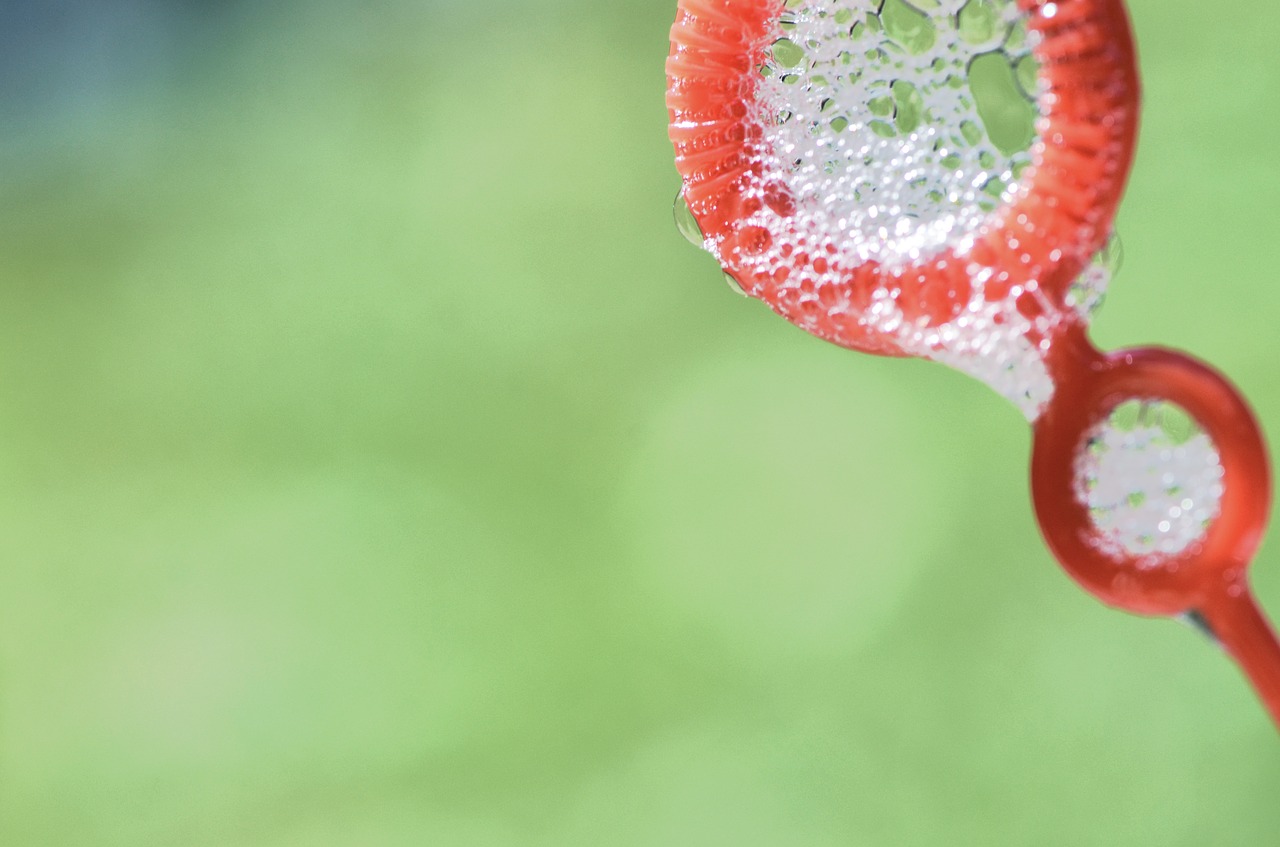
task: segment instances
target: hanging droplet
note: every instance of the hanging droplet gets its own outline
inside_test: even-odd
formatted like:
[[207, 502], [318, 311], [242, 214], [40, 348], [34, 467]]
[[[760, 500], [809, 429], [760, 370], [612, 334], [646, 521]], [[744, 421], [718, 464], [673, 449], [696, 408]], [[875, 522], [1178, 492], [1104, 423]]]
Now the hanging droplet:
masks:
[[726, 272], [723, 275], [726, 282], [731, 290], [736, 294], [743, 297], [749, 297], [750, 295], [740, 283], [729, 273]]
[[676, 196], [673, 206], [673, 215], [676, 226], [682, 236], [697, 248], [704, 250], [705, 238], [697, 221], [684, 198], [682, 190]]
[[1123, 245], [1118, 235], [1113, 232], [1105, 245], [1094, 257], [1068, 289], [1065, 299], [1066, 305], [1074, 310], [1086, 323], [1102, 304], [1111, 281], [1118, 272], [1123, 262]]
[[[683, 237], [700, 250], [706, 250], [705, 238], [697, 221], [687, 203], [682, 191], [677, 193], [673, 206], [673, 216], [677, 228]], [[723, 278], [733, 292], [744, 297], [750, 296], [741, 284], [727, 272], [723, 272]]]
[[1117, 233], [1113, 231], [1102, 249], [1093, 261], [1102, 263], [1113, 278], [1123, 265], [1124, 255], [1123, 243]]

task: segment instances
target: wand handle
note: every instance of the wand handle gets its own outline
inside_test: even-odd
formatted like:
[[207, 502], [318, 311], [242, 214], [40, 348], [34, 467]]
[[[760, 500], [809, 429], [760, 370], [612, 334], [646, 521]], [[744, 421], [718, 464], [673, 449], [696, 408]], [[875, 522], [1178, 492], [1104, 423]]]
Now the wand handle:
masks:
[[1200, 612], [1215, 636], [1244, 672], [1276, 725], [1280, 730], [1280, 642], [1273, 627], [1267, 619], [1247, 585], [1234, 585], [1212, 597]]

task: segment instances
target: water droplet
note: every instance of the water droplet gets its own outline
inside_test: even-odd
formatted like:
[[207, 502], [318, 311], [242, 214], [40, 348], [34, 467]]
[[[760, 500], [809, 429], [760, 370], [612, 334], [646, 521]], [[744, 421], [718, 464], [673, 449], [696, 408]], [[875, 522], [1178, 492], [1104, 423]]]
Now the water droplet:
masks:
[[1113, 278], [1120, 271], [1124, 261], [1124, 248], [1123, 243], [1117, 232], [1113, 231], [1102, 249], [1095, 258], [1095, 262], [1102, 264]]
[[736, 278], [726, 271], [723, 273], [723, 277], [728, 286], [734, 293], [743, 297], [749, 297], [749, 294]]
[[1113, 232], [1105, 245], [1070, 286], [1065, 297], [1065, 303], [1086, 321], [1090, 319], [1104, 301], [1110, 283], [1123, 264], [1123, 244], [1118, 235]]
[[685, 199], [682, 190], [676, 196], [673, 206], [673, 215], [676, 226], [681, 235], [692, 244], [700, 249], [705, 249], [705, 238], [699, 225]]

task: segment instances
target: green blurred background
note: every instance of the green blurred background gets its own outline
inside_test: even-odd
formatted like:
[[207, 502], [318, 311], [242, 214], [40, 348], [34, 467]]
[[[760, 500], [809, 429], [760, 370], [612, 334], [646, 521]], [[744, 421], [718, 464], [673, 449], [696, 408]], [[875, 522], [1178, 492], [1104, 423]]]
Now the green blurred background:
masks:
[[[711, 260], [682, 241], [670, 221], [677, 181], [665, 132], [663, 64], [674, 2], [215, 2], [0, 3], [0, 818], [6, 845], [1145, 845], [1268, 844], [1280, 842], [1280, 757], [1275, 732], [1232, 665], [1189, 630], [1104, 609], [1062, 575], [1040, 543], [1026, 495], [1027, 424], [981, 384], [934, 365], [861, 356], [819, 343], [725, 288]], [[1272, 3], [1132, 2], [1146, 83], [1145, 132], [1119, 225], [1127, 258], [1095, 329], [1104, 348], [1155, 341], [1184, 347], [1224, 368], [1253, 400], [1267, 430], [1280, 433], [1276, 210], [1280, 12]], [[1280, 553], [1266, 544], [1254, 570], [1262, 601], [1280, 611]]]

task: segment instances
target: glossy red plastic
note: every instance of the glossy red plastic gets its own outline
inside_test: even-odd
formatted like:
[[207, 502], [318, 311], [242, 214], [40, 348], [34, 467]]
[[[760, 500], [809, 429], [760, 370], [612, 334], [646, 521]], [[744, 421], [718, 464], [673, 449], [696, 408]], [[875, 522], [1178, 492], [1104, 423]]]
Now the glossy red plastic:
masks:
[[[985, 301], [999, 301], [1032, 280], [1056, 307], [1062, 305], [1067, 289], [1094, 254], [1104, 245], [1130, 168], [1137, 129], [1139, 86], [1128, 20], [1122, 0], [1018, 0], [1036, 37], [1042, 93], [1040, 141], [1032, 168], [1021, 177], [1021, 197], [996, 212], [972, 250], [961, 259], [950, 249], [914, 266], [892, 271], [873, 262], [843, 269], [844, 297], [866, 309], [877, 290], [891, 290], [906, 319], [934, 326], [955, 318], [971, 297], [973, 264], [995, 271], [982, 290]], [[768, 49], [777, 37], [783, 0], [680, 0], [667, 66], [669, 127], [686, 201], [706, 236], [724, 243], [725, 268], [749, 291], [784, 317], [837, 344], [869, 353], [902, 354], [893, 337], [871, 330], [855, 316], [812, 314], [777, 277], [753, 273], [733, 259], [736, 245], [757, 253], [765, 231], [743, 223], [758, 202], [744, 190], [749, 183], [769, 182], [770, 175], [761, 173], [762, 132], [748, 106], [755, 98]], [[775, 181], [766, 203], [785, 218], [795, 206], [783, 181]], [[1041, 308], [1039, 300], [1028, 296], [1019, 305], [1026, 314]]]
[[[1103, 354], [1092, 347], [1080, 329], [1058, 338], [1050, 354], [1057, 388], [1052, 403], [1034, 425], [1031, 483], [1037, 518], [1047, 543], [1068, 574], [1106, 604], [1142, 615], [1198, 614], [1249, 676], [1263, 702], [1280, 727], [1280, 646], [1250, 592], [1246, 573], [1267, 526], [1271, 500], [1271, 475], [1265, 442], [1254, 415], [1237, 390], [1216, 370], [1179, 352], [1157, 348], [1142, 348]], [[1202, 539], [1176, 555], [1120, 555], [1101, 541], [1101, 534], [1077, 492], [1075, 463], [1089, 436], [1122, 403], [1132, 400], [1168, 401], [1182, 408], [1201, 426], [1217, 448], [1224, 478], [1219, 515], [1210, 523]]]

